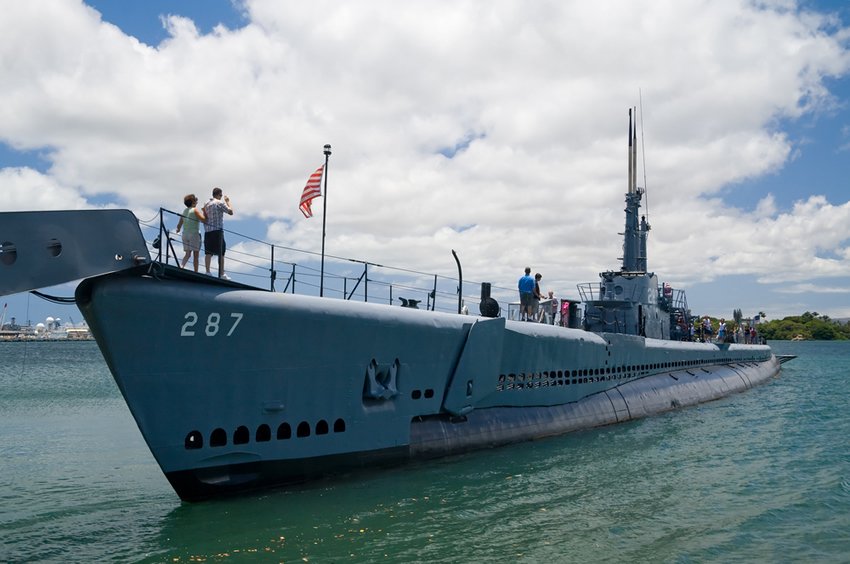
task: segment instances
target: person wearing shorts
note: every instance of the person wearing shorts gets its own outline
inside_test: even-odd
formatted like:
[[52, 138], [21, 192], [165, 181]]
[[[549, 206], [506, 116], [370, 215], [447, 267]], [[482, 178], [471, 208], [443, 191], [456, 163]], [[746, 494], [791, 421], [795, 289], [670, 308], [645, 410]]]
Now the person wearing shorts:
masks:
[[204, 242], [206, 274], [210, 274], [211, 256], [218, 256], [218, 277], [224, 279], [230, 279], [224, 272], [224, 257], [226, 249], [226, 243], [224, 238], [223, 219], [223, 214], [233, 215], [233, 210], [228, 196], [224, 196], [222, 201], [222, 189], [217, 187], [212, 190], [212, 197], [204, 207], [203, 212], [206, 217]]
[[532, 321], [533, 316], [534, 294], [535, 283], [534, 279], [531, 275], [531, 267], [525, 267], [525, 275], [520, 278], [518, 283], [518, 287], [520, 295], [520, 320], [527, 321]]
[[532, 294], [532, 320], [536, 322], [543, 320], [540, 310], [540, 303], [543, 298], [539, 283], [542, 278], [542, 274], [536, 273], [534, 277], [534, 286]]
[[198, 198], [193, 194], [187, 194], [184, 198], [184, 202], [185, 208], [180, 217], [176, 231], [179, 234], [183, 228], [182, 239], [184, 254], [180, 268], [184, 269], [191, 255], [193, 258], [193, 263], [194, 271], [198, 273], [201, 242], [199, 227], [199, 222], [205, 222], [205, 217], [202, 210], [197, 209]]

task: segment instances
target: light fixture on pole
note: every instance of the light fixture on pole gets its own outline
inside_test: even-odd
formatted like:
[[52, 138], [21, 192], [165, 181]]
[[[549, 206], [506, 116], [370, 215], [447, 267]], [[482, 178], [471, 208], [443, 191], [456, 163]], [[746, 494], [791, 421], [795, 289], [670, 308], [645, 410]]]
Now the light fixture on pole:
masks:
[[325, 144], [324, 147], [325, 162], [324, 173], [323, 213], [322, 241], [321, 252], [320, 285], [320, 297], [323, 297], [324, 267], [325, 247], [326, 227], [327, 195], [328, 162], [331, 154], [331, 144]]

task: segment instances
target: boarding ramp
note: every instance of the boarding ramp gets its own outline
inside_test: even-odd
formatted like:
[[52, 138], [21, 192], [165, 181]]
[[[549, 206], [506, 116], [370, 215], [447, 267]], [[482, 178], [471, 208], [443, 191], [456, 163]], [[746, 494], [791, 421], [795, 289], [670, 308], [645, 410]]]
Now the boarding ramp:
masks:
[[129, 269], [152, 261], [136, 217], [128, 210], [76, 210], [72, 211], [4, 212], [0, 214], [0, 296], [42, 288], [93, 276]]

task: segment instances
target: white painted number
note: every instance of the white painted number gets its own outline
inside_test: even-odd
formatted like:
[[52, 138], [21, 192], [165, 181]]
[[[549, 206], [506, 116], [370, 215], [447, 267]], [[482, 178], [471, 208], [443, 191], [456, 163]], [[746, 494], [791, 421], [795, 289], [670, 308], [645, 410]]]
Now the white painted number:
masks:
[[184, 317], [187, 321], [183, 325], [181, 331], [181, 336], [194, 336], [195, 334], [192, 328], [197, 323], [198, 317], [195, 312], [188, 312]]
[[231, 313], [231, 318], [234, 318], [235, 321], [226, 335], [228, 338], [233, 333], [237, 326], [243, 318], [243, 313]]
[[218, 332], [219, 328], [220, 316], [218, 313], [212, 312], [208, 317], [205, 332], [207, 336], [215, 336]]
[[[195, 332], [194, 328], [197, 323], [199, 318], [197, 312], [187, 312], [184, 316], [185, 323], [182, 326], [180, 335], [184, 337], [191, 337], [195, 336]], [[212, 337], [219, 333], [221, 321], [221, 313], [213, 312], [208, 315], [204, 331], [207, 336]], [[241, 321], [244, 315], [243, 313], [231, 313], [230, 318], [234, 321], [226, 334], [227, 337], [231, 336]]]

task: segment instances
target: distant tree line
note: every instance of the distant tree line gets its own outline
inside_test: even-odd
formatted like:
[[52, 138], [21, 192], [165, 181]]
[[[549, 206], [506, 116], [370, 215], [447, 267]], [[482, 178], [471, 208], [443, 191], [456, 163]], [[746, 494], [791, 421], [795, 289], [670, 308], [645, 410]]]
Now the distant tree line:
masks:
[[839, 321], [830, 319], [828, 315], [820, 315], [816, 312], [806, 312], [801, 315], [786, 317], [780, 320], [773, 320], [759, 324], [758, 329], [761, 335], [768, 340], [791, 340], [798, 336], [807, 340], [850, 340], [850, 321], [843, 323]]

